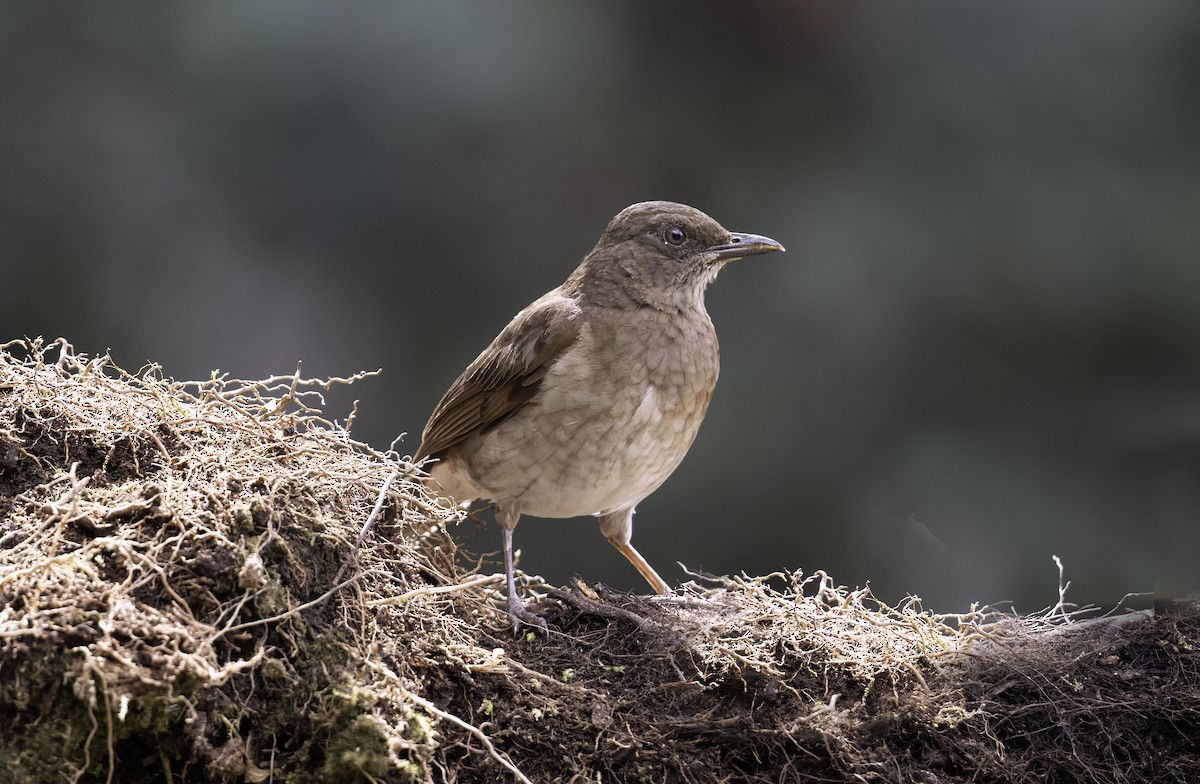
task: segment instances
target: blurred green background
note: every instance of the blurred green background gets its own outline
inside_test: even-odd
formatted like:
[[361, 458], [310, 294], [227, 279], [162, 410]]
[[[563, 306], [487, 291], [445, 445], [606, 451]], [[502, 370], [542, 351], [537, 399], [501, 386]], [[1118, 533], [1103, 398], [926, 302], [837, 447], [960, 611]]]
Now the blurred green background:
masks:
[[[128, 370], [154, 360], [173, 378], [206, 378], [214, 368], [247, 378], [294, 370], [320, 376], [383, 367], [382, 376], [330, 397], [330, 414], [340, 418], [360, 399], [355, 435], [383, 449], [402, 430], [410, 452], [439, 394], [517, 310], [565, 277], [619, 209], [641, 199], [675, 199], [704, 209], [729, 228], [773, 236], [789, 250], [729, 267], [707, 298], [723, 347], [723, 376], [697, 443], [679, 471], [639, 508], [633, 542], [670, 582], [684, 577], [674, 562], [717, 573], [826, 569], [839, 583], [870, 584], [888, 600], [913, 592], [939, 611], [1010, 599], [1024, 612], [1056, 601], [1055, 553], [1064, 559], [1074, 601], [1111, 604], [1126, 593], [1194, 582], [1200, 533], [1200, 5], [1191, 2], [780, 3], [260, 2], [5, 4], [0, 11], [0, 338], [62, 335], [90, 354], [107, 350]], [[560, 582], [574, 576], [645, 591], [638, 576], [600, 536], [593, 521], [524, 520], [515, 535], [526, 569]], [[498, 548], [499, 533], [463, 525], [457, 534], [482, 551]]]

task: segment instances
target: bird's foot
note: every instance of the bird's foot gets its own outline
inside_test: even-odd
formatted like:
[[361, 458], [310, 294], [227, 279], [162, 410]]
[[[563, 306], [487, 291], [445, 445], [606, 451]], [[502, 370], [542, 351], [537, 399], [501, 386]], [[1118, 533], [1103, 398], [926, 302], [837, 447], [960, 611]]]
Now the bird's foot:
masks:
[[514, 637], [519, 637], [522, 624], [540, 629], [543, 634], [548, 634], [548, 624], [544, 618], [529, 609], [525, 603], [515, 596], [510, 596], [508, 601], [507, 612], [512, 625]]

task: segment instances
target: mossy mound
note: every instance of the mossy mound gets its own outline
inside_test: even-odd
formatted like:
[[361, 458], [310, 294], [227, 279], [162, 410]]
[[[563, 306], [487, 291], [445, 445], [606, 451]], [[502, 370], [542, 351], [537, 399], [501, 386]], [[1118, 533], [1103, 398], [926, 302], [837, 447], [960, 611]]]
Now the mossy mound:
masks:
[[[1068, 614], [1023, 619], [983, 613], [939, 617], [910, 604], [882, 607], [866, 590], [847, 591], [822, 574], [736, 578], [698, 577], [667, 600], [615, 594], [600, 586], [553, 587], [523, 575], [550, 620], [550, 635], [511, 639], [501, 606], [502, 579], [456, 550], [445, 528], [463, 516], [426, 496], [405, 459], [354, 441], [347, 423], [324, 419], [320, 392], [350, 379], [310, 380], [295, 374], [250, 382], [217, 377], [198, 383], [171, 382], [153, 366], [131, 376], [103, 357], [81, 357], [66, 343], [33, 340], [0, 346], [0, 782], [538, 782], [901, 781], [1200, 781], [1200, 616], [1188, 605], [1164, 617], [1144, 613], [1082, 623]], [[357, 554], [352, 542], [379, 500], [378, 526]]]

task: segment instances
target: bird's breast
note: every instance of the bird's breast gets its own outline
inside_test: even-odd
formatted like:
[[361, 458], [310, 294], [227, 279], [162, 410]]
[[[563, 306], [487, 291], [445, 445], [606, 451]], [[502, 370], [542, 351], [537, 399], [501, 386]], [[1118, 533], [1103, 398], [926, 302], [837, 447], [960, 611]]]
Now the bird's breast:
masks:
[[625, 423], [630, 430], [649, 429], [656, 436], [664, 438], [675, 433], [696, 429], [706, 410], [719, 372], [719, 348], [711, 322], [703, 311], [683, 316], [648, 310], [635, 313], [615, 322], [602, 321], [585, 331], [592, 348], [583, 355], [602, 360], [589, 369], [591, 386], [615, 403], [612, 420], [616, 424]]
[[718, 346], [708, 317], [685, 320], [656, 318], [655, 314], [637, 314], [622, 321], [600, 320], [585, 324], [576, 343], [552, 365], [533, 401], [489, 435], [473, 461], [481, 481], [494, 494], [517, 499], [528, 514], [546, 517], [565, 517], [613, 511], [631, 507], [655, 489], [675, 470], [694, 440], [709, 403], [718, 372]]

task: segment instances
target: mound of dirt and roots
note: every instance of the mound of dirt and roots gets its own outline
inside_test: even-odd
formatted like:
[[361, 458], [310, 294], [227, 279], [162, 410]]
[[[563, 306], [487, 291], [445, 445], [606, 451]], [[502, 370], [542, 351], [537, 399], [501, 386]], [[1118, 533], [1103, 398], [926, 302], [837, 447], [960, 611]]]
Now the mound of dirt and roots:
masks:
[[[1200, 620], [1183, 604], [1175, 614], [1139, 613], [1084, 622], [1061, 609], [1030, 619], [981, 612], [939, 617], [911, 603], [890, 608], [821, 574], [731, 578], [698, 576], [668, 600], [630, 596], [580, 584], [557, 588], [523, 575], [550, 620], [550, 634], [511, 638], [494, 558], [476, 559], [456, 550], [445, 528], [462, 516], [426, 497], [404, 458], [354, 441], [349, 425], [323, 418], [321, 391], [355, 379], [308, 380], [294, 374], [251, 382], [219, 377], [196, 383], [171, 382], [153, 366], [131, 376], [103, 357], [87, 358], [62, 341], [26, 340], [0, 347], [0, 782], [735, 782], [1200, 781]], [[353, 542], [374, 509], [376, 526], [356, 553]]]

